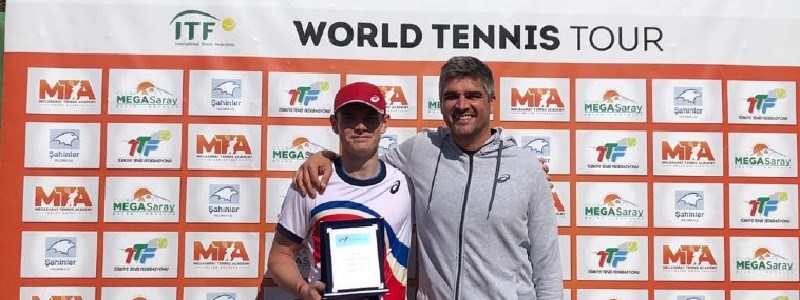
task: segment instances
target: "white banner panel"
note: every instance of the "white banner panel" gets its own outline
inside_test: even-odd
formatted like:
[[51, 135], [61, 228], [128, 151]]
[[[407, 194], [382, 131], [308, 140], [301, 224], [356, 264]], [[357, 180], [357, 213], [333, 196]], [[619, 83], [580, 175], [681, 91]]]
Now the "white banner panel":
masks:
[[261, 153], [262, 143], [261, 126], [257, 125], [227, 124], [189, 124], [188, 137], [188, 169], [235, 170], [261, 170]]
[[257, 278], [259, 265], [259, 233], [225, 232], [187, 232], [185, 237], [184, 268], [184, 277], [189, 278]]
[[580, 122], [637, 122], [642, 123], [647, 121], [646, 81], [642, 79], [579, 79], [576, 82], [576, 120]]
[[233, 178], [211, 177], [189, 177], [187, 181], [186, 222], [213, 223], [258, 223], [260, 208], [260, 178]]
[[32, 168], [99, 168], [100, 123], [47, 123], [27, 122], [25, 128], [25, 167]]
[[649, 299], [647, 290], [639, 290], [607, 289], [578, 289], [577, 292], [578, 300], [644, 300]]
[[643, 131], [608, 131], [586, 130], [576, 130], [576, 162], [577, 174], [618, 175], [647, 175], [647, 133]]
[[176, 278], [177, 274], [178, 248], [178, 232], [103, 232], [103, 263], [102, 270], [104, 278]]
[[797, 177], [797, 134], [759, 133], [728, 133], [728, 156], [729, 176], [734, 177]]
[[107, 158], [106, 163], [108, 168], [124, 168], [147, 169], [155, 168], [162, 169], [179, 169], [181, 164], [181, 151], [183, 143], [182, 134], [182, 124], [136, 123], [109, 123], [108, 128], [107, 141]]
[[798, 273], [797, 269], [798, 259], [798, 238], [770, 237], [730, 237], [730, 245], [729, 268], [731, 281], [779, 281], [798, 282]]
[[607, 227], [648, 227], [648, 210], [647, 183], [619, 182], [577, 182], [576, 187], [576, 222], [578, 226]]
[[727, 82], [728, 92], [728, 122], [732, 123], [747, 124], [772, 124], [793, 125], [797, 124], [796, 117], [797, 98], [796, 97], [796, 82], [752, 81], [742, 81], [732, 80]]
[[499, 86], [500, 116], [500, 121], [559, 121], [566, 122], [570, 120], [570, 78], [523, 78], [501, 77]]
[[[455, 54], [482, 49], [495, 49], [500, 51], [484, 51], [483, 59], [490, 61], [605, 63], [671, 63], [694, 64], [800, 65], [795, 52], [773, 50], [797, 48], [797, 40], [785, 38], [785, 28], [799, 28], [800, 24], [795, 12], [800, 11], [800, 4], [789, 0], [776, 0], [765, 3], [742, 0], [727, 1], [724, 7], [710, 2], [661, 1], [657, 3], [629, 0], [619, 0], [608, 3], [565, 3], [540, 0], [523, 5], [510, 1], [501, 1], [490, 7], [479, 1], [405, 1], [401, 3], [377, 3], [370, 1], [353, 1], [347, 6], [331, 6], [325, 1], [284, 2], [276, 0], [253, 2], [243, 0], [226, 2], [224, 6], [213, 0], [199, 1], [191, 5], [178, 0], [143, 3], [158, 3], [158, 9], [130, 0], [124, 2], [76, 1], [66, 8], [56, 4], [60, 0], [43, 0], [34, 2], [10, 1], [8, 11], [27, 11], [24, 15], [8, 14], [7, 52], [126, 53], [152, 53], [172, 55], [205, 55], [394, 60], [444, 60]], [[109, 35], [134, 35], [123, 28], [136, 28], [138, 42], [133, 43], [128, 39], [107, 39]], [[728, 40], [746, 41], [750, 45], [768, 45], [730, 49]], [[57, 38], [52, 40], [30, 39], [30, 32]], [[149, 22], [140, 22], [131, 15], [148, 15]], [[122, 22], [135, 22], [136, 26], [118, 26]], [[68, 20], [93, 20], [85, 23], [75, 23]], [[446, 14], [458, 6], [459, 14]], [[63, 30], [63, 24], [71, 24], [70, 30]], [[372, 35], [356, 34], [373, 31]]]
[[653, 170], [653, 175], [688, 176], [723, 176], [723, 152], [722, 133], [716, 132], [653, 132], [652, 142]]
[[258, 117], [262, 116], [262, 73], [254, 71], [201, 70], [191, 70], [189, 82], [190, 95], [189, 110], [189, 115], [212, 116], [243, 116]]
[[724, 211], [723, 184], [719, 183], [653, 183], [653, 211], [654, 227], [659, 228], [724, 228]]
[[562, 280], [571, 280], [571, 268], [572, 264], [571, 257], [571, 236], [567, 235], [559, 235], [558, 238], [559, 247], [561, 264], [562, 276]]
[[60, 277], [77, 278], [94, 278], [96, 273], [97, 253], [97, 232], [70, 232], [62, 231], [42, 232], [22, 231], [21, 252], [26, 254], [21, 256], [20, 268], [20, 277], [25, 278], [56, 278]]
[[135, 115], [182, 115], [184, 102], [183, 91], [183, 70], [116, 69], [110, 69], [109, 73], [108, 114]]
[[729, 205], [730, 227], [738, 229], [798, 229], [798, 185], [792, 184], [729, 184]]
[[654, 241], [654, 256], [653, 267], [655, 280], [662, 281], [725, 281], [725, 266], [724, 241], [722, 237], [701, 237], [655, 236]]
[[102, 69], [45, 68], [29, 68], [27, 84], [27, 113], [32, 114], [88, 114], [95, 115], [100, 114], [100, 98], [102, 94]]
[[99, 202], [98, 193], [99, 177], [51, 177], [25, 176], [23, 186], [23, 199], [22, 218], [23, 222], [96, 222]]
[[179, 196], [180, 190], [180, 178], [176, 177], [107, 177], [105, 188], [104, 222], [131, 222], [160, 223], [177, 223], [180, 206]]
[[722, 84], [720, 80], [663, 79], [654, 79], [652, 82], [653, 122], [662, 123], [722, 123]]
[[731, 300], [742, 300], [759, 299], [782, 300], [796, 300], [800, 299], [800, 291], [794, 290], [731, 290]]
[[646, 236], [591, 236], [577, 235], [577, 280], [617, 280], [646, 281], [648, 277], [648, 245]]
[[655, 290], [655, 296], [654, 300], [725, 300], [725, 291], [721, 290]]

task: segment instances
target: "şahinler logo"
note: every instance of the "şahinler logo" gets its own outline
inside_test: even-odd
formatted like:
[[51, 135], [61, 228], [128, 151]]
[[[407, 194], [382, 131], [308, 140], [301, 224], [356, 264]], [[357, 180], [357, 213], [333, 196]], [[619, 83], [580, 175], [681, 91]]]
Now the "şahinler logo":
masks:
[[224, 32], [233, 31], [236, 26], [234, 19], [230, 17], [223, 18], [222, 20], [207, 12], [200, 10], [185, 10], [176, 14], [172, 19], [169, 24], [174, 26], [174, 34], [175, 45], [180, 46], [197, 46], [206, 47], [210, 46], [223, 47], [227, 47], [236, 46], [232, 38], [224, 42], [219, 38], [211, 38], [220, 28]]

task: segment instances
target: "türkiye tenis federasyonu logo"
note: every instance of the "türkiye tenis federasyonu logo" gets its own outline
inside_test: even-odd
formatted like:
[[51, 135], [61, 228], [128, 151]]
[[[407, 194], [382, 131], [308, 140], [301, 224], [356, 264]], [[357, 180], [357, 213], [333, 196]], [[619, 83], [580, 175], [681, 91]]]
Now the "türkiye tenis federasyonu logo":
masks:
[[636, 138], [624, 138], [615, 142], [611, 142], [596, 146], [593, 150], [597, 153], [596, 163], [589, 163], [588, 167], [592, 169], [637, 169], [641, 166], [637, 163], [628, 163], [625, 157], [629, 149], [637, 146], [637, 142]]
[[282, 113], [296, 113], [319, 114], [331, 114], [331, 108], [319, 107], [315, 107], [318, 100], [323, 97], [324, 94], [331, 92], [330, 87], [330, 82], [326, 81], [317, 81], [306, 85], [302, 85], [288, 89], [288, 106], [283, 106], [278, 108], [278, 111]]
[[639, 250], [638, 243], [635, 241], [628, 241], [614, 247], [610, 247], [594, 252], [598, 259], [596, 268], [591, 268], [587, 271], [591, 274], [638, 274], [641, 272], [637, 270], [621, 269], [623, 263], [628, 259], [629, 255]]
[[128, 158], [117, 158], [118, 162], [133, 162], [156, 163], [167, 163], [172, 162], [172, 158], [151, 158], [150, 155], [154, 152], [158, 150], [162, 142], [170, 141], [172, 138], [171, 133], [168, 129], [164, 129], [145, 136], [137, 136], [126, 141], [130, 145], [130, 149], [128, 153]]
[[786, 98], [787, 94], [786, 90], [782, 88], [776, 88], [768, 91], [764, 94], [758, 94], [748, 97], [744, 100], [747, 104], [747, 110], [745, 114], [741, 114], [737, 117], [742, 120], [779, 120], [784, 121], [788, 120], [788, 116], [782, 115], [777, 115], [776, 112], [779, 101]]
[[[121, 250], [125, 259], [125, 264], [129, 265], [132, 264], [147, 264], [147, 262], [155, 257], [158, 250], [168, 248], [169, 240], [165, 237], [159, 237], [150, 240], [145, 243], [136, 243], [127, 248]], [[137, 270], [132, 270], [122, 267], [115, 267], [115, 271], [135, 271]]]
[[776, 217], [781, 207], [789, 201], [789, 197], [788, 193], [780, 191], [766, 196], [755, 197], [757, 198], [744, 201], [744, 203], [749, 209], [748, 214], [749, 218], [745, 217], [740, 220], [743, 223], [779, 223], [788, 224], [793, 220]]
[[221, 20], [215, 16], [207, 12], [199, 10], [185, 10], [176, 14], [169, 23], [174, 29], [174, 42], [176, 46], [215, 47], [231, 47], [236, 45], [230, 34], [225, 35], [235, 29], [236, 25], [234, 19], [230, 17], [226, 17]]

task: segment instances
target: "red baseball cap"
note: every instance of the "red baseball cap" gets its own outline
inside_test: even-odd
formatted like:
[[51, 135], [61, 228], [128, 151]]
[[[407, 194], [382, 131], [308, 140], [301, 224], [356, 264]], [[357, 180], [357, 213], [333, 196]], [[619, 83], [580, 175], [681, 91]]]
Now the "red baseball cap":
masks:
[[346, 85], [337, 92], [334, 103], [334, 114], [342, 107], [347, 104], [354, 103], [364, 103], [376, 109], [380, 114], [385, 114], [386, 104], [382, 90], [378, 86], [365, 82], [355, 82]]

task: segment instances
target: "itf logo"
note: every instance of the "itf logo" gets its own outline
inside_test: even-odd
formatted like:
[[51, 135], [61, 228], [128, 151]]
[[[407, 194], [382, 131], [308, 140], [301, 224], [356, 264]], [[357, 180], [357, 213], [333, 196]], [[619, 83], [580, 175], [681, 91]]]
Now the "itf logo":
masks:
[[684, 117], [698, 116], [703, 114], [703, 87], [673, 87], [673, 111], [674, 115]]
[[199, 10], [185, 10], [176, 14], [172, 19], [169, 24], [174, 26], [174, 34], [175, 45], [182, 46], [236, 46], [233, 42], [222, 43], [218, 42], [212, 42], [208, 41], [214, 31], [220, 26], [223, 31], [231, 31], [235, 29], [236, 24], [233, 18], [228, 17], [221, 20], [207, 12]]
[[236, 293], [230, 292], [221, 292], [223, 293], [217, 292], [208, 292], [210, 293], [206, 293], [206, 297], [205, 300], [236, 300]]
[[321, 93], [328, 91], [330, 87], [330, 83], [327, 81], [318, 81], [305, 86], [298, 86], [297, 88], [288, 90], [289, 96], [290, 94], [289, 105], [296, 106], [309, 106], [311, 102], [319, 99]]
[[242, 96], [242, 79], [228, 79], [212, 78], [211, 91], [211, 107], [219, 111], [230, 111], [235, 110], [242, 105], [243, 101]]
[[59, 162], [71, 162], [80, 157], [80, 129], [50, 129], [49, 141], [49, 157], [52, 161]]
[[131, 146], [128, 155], [132, 157], [135, 156], [141, 156], [148, 157], [152, 151], [157, 151], [160, 141], [169, 141], [171, 138], [171, 131], [164, 129], [166, 130], [160, 130], [151, 134], [148, 136], [141, 136], [128, 140], [128, 144]]
[[634, 147], [638, 144], [635, 138], [623, 138], [623, 139], [613, 142], [606, 143], [598, 146], [594, 149], [598, 152], [597, 162], [607, 162], [616, 163], [618, 159], [624, 157], [626, 152], [629, 147]]
[[[145, 243], [139, 243], [135, 244], [130, 247], [123, 250], [126, 256], [125, 263], [128, 264], [134, 263], [137, 264], [146, 264], [148, 260], [155, 257], [157, 250], [167, 248], [169, 243], [168, 239], [164, 237], [160, 237], [158, 238], [152, 239]], [[114, 270], [117, 271], [126, 271], [124, 270]]]
[[240, 210], [240, 193], [241, 189], [239, 184], [210, 184], [208, 191], [208, 213], [215, 217], [231, 217]]
[[786, 98], [786, 90], [782, 88], [778, 88], [770, 90], [765, 94], [759, 94], [749, 97], [745, 100], [747, 103], [747, 114], [766, 115], [768, 110], [775, 107], [777, 103], [777, 100]]
[[[596, 273], [600, 273], [615, 274], [613, 270], [606, 270], [609, 269], [617, 269], [619, 264], [625, 262], [627, 259], [629, 254], [638, 251], [638, 243], [635, 241], [630, 241], [621, 244], [615, 247], [611, 247], [595, 252], [599, 259], [598, 260], [597, 267], [606, 272], [593, 272]], [[593, 269], [588, 271], [592, 273]]]

